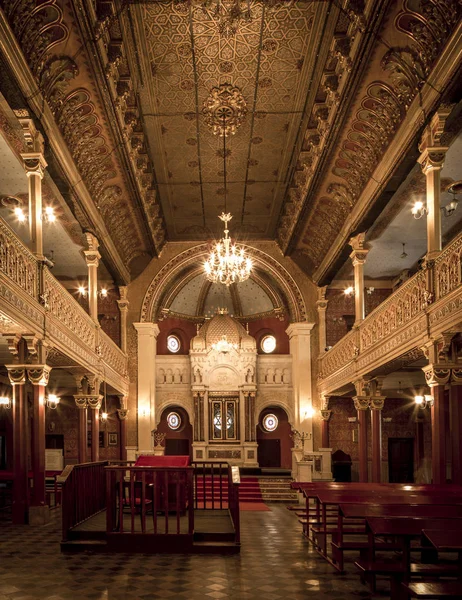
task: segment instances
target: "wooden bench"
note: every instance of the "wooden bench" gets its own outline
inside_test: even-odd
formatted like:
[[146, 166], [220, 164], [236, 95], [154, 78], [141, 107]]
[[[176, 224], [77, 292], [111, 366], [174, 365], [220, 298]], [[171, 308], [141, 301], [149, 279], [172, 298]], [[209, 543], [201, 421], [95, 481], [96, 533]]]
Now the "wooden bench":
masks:
[[449, 582], [418, 582], [402, 583], [402, 587], [408, 598], [435, 599], [448, 598], [455, 598], [462, 599], [462, 583], [458, 581], [456, 582], [451, 581]]

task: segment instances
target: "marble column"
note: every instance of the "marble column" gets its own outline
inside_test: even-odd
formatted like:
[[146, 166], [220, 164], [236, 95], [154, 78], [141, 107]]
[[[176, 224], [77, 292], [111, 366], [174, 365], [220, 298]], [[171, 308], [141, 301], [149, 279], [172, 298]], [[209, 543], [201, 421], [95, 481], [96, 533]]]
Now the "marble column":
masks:
[[373, 396], [370, 398], [371, 420], [372, 454], [371, 482], [376, 483], [381, 483], [382, 458], [382, 410], [384, 406], [385, 397], [381, 396]]
[[452, 460], [452, 475], [451, 479], [453, 484], [462, 485], [462, 369], [453, 368], [451, 376], [450, 398], [451, 414], [451, 438]]
[[33, 409], [32, 432], [32, 461], [33, 481], [34, 483], [29, 512], [29, 524], [40, 525], [50, 521], [49, 509], [46, 503], [45, 472], [45, 388], [48, 384], [51, 367], [44, 365], [34, 365], [27, 368], [28, 379], [33, 386]]
[[358, 449], [359, 457], [359, 482], [368, 482], [368, 469], [367, 424], [367, 413], [370, 401], [370, 397], [366, 396], [357, 396], [353, 398], [355, 407], [357, 413], [359, 436], [359, 445]]
[[445, 401], [445, 386], [448, 382], [451, 374], [451, 369], [430, 364], [423, 368], [427, 383], [430, 387], [433, 400], [433, 404], [431, 408], [432, 434], [432, 482], [435, 484], [445, 484], [447, 479], [446, 472], [446, 464], [447, 460], [446, 451], [446, 437], [448, 429], [448, 408]]
[[88, 431], [87, 424], [87, 410], [88, 404], [86, 395], [74, 395], [74, 399], [78, 410], [78, 460], [79, 464], [86, 463], [87, 459]]
[[444, 129], [446, 120], [450, 113], [450, 108], [446, 107], [441, 107], [434, 115], [423, 133], [419, 147], [421, 153], [418, 159], [426, 179], [427, 241], [427, 259], [433, 259], [440, 253], [442, 248], [441, 225], [440, 197], [441, 193], [441, 171], [443, 167], [446, 154], [448, 147], [441, 144], [441, 139]]
[[144, 453], [153, 451], [151, 432], [155, 429], [155, 403], [156, 381], [156, 359], [157, 337], [159, 333], [159, 328], [157, 324], [145, 322], [147, 323], [134, 323], [134, 326], [137, 331], [138, 342], [137, 347], [138, 369], [138, 440], [138, 452]]
[[13, 397], [12, 400], [12, 408], [13, 430], [14, 479], [12, 505], [12, 520], [13, 524], [28, 524], [28, 483], [27, 462], [26, 427], [27, 413], [25, 392], [26, 376], [26, 365], [5, 365], [7, 369], [9, 380], [12, 386]]
[[42, 219], [43, 212], [42, 199], [42, 181], [47, 164], [43, 154], [43, 138], [40, 133], [36, 130], [32, 119], [20, 119], [28, 147], [28, 152], [21, 154], [28, 179], [28, 196], [29, 202], [28, 211], [29, 231], [32, 251], [39, 259], [43, 259], [43, 242]]
[[120, 424], [120, 461], [127, 461], [127, 424], [128, 410], [129, 409], [125, 408], [125, 402], [123, 407], [117, 410], [118, 415]]
[[96, 394], [87, 396], [87, 405], [90, 410], [91, 430], [91, 462], [99, 462], [99, 443], [100, 421], [100, 410], [103, 396]]
[[119, 292], [120, 298], [117, 302], [119, 308], [120, 314], [120, 346], [121, 350], [125, 353], [127, 352], [127, 316], [128, 312], [129, 302], [127, 298], [127, 286], [119, 286]]
[[321, 412], [321, 448], [329, 448], [329, 421], [331, 417], [332, 411], [326, 409], [322, 409]]
[[87, 242], [89, 249], [84, 251], [85, 258], [88, 270], [88, 289], [89, 309], [89, 313], [93, 320], [98, 324], [98, 306], [97, 302], [98, 298], [98, 275], [97, 275], [99, 263], [101, 256], [98, 251], [99, 243], [96, 237], [92, 234], [87, 232], [86, 235]]
[[316, 303], [318, 312], [319, 330], [319, 350], [320, 354], [326, 351], [327, 343], [326, 318], [326, 313], [328, 302], [326, 299], [327, 286], [317, 287], [318, 299]]
[[365, 242], [365, 233], [361, 233], [349, 239], [349, 244], [353, 250], [350, 256], [354, 269], [354, 283], [355, 305], [355, 326], [359, 325], [365, 317], [365, 304], [364, 281], [364, 265], [369, 251], [366, 247]]
[[312, 431], [313, 432], [312, 418], [308, 416], [312, 410], [312, 376], [311, 353], [311, 334], [314, 324], [305, 322], [299, 322], [290, 324], [286, 331], [289, 337], [290, 345], [290, 351], [292, 358], [292, 380], [294, 404], [295, 424], [296, 429], [307, 434], [307, 444], [305, 448], [308, 451], [313, 451]]

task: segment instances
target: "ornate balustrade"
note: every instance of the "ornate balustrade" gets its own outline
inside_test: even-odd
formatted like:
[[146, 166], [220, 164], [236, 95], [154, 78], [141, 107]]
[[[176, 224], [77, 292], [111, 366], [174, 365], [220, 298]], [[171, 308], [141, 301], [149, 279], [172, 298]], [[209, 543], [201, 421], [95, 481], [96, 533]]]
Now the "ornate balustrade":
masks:
[[115, 388], [125, 392], [128, 385], [126, 378], [127, 368], [127, 357], [122, 351], [100, 328], [73, 297], [51, 273], [47, 267], [33, 255], [3, 220], [0, 218], [0, 297], [4, 302], [1, 307], [5, 318], [11, 320], [12, 331], [36, 332], [40, 337], [45, 336], [49, 344], [83, 367], [96, 374], [102, 371], [108, 382]]
[[0, 220], [0, 272], [17, 285], [29, 296], [35, 299], [38, 299], [38, 262], [36, 258], [20, 241], [3, 220]]
[[[462, 276], [461, 272], [462, 250], [462, 233], [450, 243], [433, 262], [428, 263], [428, 272], [424, 270], [418, 272], [365, 318], [361, 324], [346, 335], [330, 350], [319, 358], [319, 388], [321, 393], [332, 393], [340, 389], [380, 367], [407, 354], [411, 356], [430, 336], [435, 339], [444, 331], [460, 322], [460, 311], [462, 307]], [[434, 281], [434, 293], [431, 289], [430, 281]]]

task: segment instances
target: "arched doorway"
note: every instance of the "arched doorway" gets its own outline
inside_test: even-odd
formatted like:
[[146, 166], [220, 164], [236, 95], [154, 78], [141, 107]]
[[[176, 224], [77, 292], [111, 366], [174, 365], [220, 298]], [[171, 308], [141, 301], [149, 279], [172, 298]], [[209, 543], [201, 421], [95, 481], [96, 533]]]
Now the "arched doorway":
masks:
[[165, 455], [185, 455], [192, 456], [192, 428], [187, 411], [179, 406], [169, 406], [162, 412], [161, 419], [157, 428], [157, 433], [165, 433]]
[[287, 413], [280, 407], [270, 407], [264, 409], [260, 414], [257, 429], [258, 455], [258, 461], [260, 468], [276, 468], [291, 469], [292, 465], [292, 453], [293, 441], [291, 437], [292, 430], [289, 422]]

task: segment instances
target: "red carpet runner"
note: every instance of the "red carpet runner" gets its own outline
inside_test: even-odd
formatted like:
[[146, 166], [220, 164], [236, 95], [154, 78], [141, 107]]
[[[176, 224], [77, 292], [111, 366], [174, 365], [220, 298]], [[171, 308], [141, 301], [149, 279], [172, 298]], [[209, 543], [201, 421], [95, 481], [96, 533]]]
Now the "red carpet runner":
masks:
[[[259, 484], [258, 478], [254, 477], [242, 477], [239, 491], [240, 505], [241, 510], [271, 510], [264, 504]], [[199, 476], [197, 479], [197, 487], [195, 492], [199, 504], [204, 502], [204, 488], [206, 497], [207, 504], [211, 503], [212, 496], [216, 505], [220, 503], [220, 477], [214, 477], [212, 486], [212, 477], [208, 475], [204, 478]], [[227, 477], [222, 477], [222, 500], [223, 508], [227, 508], [228, 494], [228, 482]], [[213, 486], [213, 496], [212, 495], [212, 488]]]

